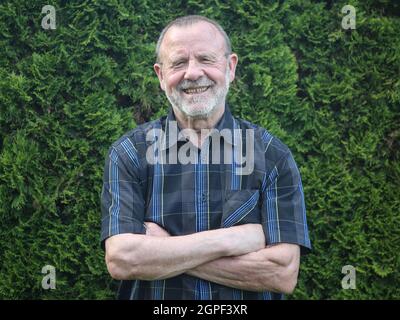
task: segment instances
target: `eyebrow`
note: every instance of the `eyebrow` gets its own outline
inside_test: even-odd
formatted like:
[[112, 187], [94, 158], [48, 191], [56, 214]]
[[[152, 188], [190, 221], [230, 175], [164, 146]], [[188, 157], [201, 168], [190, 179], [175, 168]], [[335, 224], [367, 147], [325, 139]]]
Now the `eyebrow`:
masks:
[[[217, 59], [217, 55], [214, 53], [198, 53], [200, 54], [195, 54], [196, 58], [204, 58]], [[172, 62], [174, 62], [182, 60], [187, 60], [187, 56], [186, 55], [176, 54], [178, 55], [173, 55], [169, 60]]]
[[201, 53], [195, 56], [198, 58], [207, 58], [216, 60], [217, 59], [217, 55], [213, 53]]
[[168, 60], [171, 62], [175, 62], [180, 60], [184, 60], [187, 59], [187, 56], [182, 54], [175, 54], [177, 55], [172, 55]]

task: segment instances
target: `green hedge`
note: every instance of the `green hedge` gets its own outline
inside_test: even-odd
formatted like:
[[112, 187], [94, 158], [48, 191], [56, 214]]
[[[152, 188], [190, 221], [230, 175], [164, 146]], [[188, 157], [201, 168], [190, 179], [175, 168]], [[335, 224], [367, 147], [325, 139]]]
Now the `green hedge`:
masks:
[[[14, 1], [0, 3], [0, 299], [95, 299], [114, 298], [116, 283], [109, 277], [104, 262], [104, 254], [99, 246], [100, 214], [99, 202], [104, 158], [111, 143], [135, 125], [164, 114], [169, 107], [152, 68], [157, 37], [165, 24], [177, 16], [188, 14], [202, 14], [218, 20], [226, 29], [239, 56], [238, 75], [228, 98], [235, 115], [261, 125], [283, 140], [293, 151], [302, 173], [313, 252], [302, 260], [298, 286], [291, 299], [400, 299], [400, 293], [400, 60], [400, 5], [395, 1], [319, 1], [301, 0], [279, 1], [235, 1], [228, 4], [218, 1], [142, 1], [120, 0], [88, 1]], [[341, 285], [343, 265], [353, 265], [357, 269], [356, 290], [343, 290]], [[56, 8], [56, 30], [45, 30], [41, 28], [42, 6], [50, 4]], [[343, 30], [341, 8], [346, 4], [352, 4], [356, 10], [356, 30]], [[57, 273], [56, 290], [44, 290], [41, 286], [44, 265], [54, 265]]]

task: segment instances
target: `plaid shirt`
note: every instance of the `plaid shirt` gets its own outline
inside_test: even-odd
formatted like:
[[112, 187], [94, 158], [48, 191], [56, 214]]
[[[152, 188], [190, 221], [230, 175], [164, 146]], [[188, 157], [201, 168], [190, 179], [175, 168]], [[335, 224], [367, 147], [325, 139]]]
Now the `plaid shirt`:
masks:
[[[159, 129], [166, 133], [165, 143], [162, 147], [166, 153], [179, 150], [187, 142], [169, 138], [168, 124], [175, 120], [172, 108], [166, 117], [141, 125], [126, 134], [113, 144], [106, 159], [101, 200], [102, 212], [101, 240], [103, 249], [105, 240], [111, 236], [123, 233], [145, 234], [144, 222], [149, 221], [157, 223], [173, 236], [186, 235], [202, 231], [228, 227], [248, 223], [262, 223], [267, 244], [292, 243], [300, 245], [302, 253], [311, 248], [306, 219], [306, 213], [300, 174], [290, 151], [283, 143], [262, 128], [243, 120], [234, 118], [227, 107], [224, 114], [215, 128], [219, 130], [230, 129], [254, 130], [254, 171], [248, 175], [237, 174], [238, 167], [234, 162], [230, 164], [201, 161], [185, 164], [167, 164], [159, 161], [148, 163], [148, 152], [157, 158], [161, 153], [155, 139], [149, 141], [149, 132]], [[271, 292], [251, 292], [228, 287], [184, 274], [164, 280], [149, 281], [135, 280], [121, 282], [118, 298], [126, 299], [283, 299], [283, 294]], [[198, 159], [211, 158], [212, 149], [205, 143], [197, 154]], [[228, 142], [233, 151], [239, 145], [234, 139]], [[222, 137], [221, 141], [221, 159], [224, 153], [224, 142]], [[246, 139], [241, 139], [242, 153], [245, 149]]]

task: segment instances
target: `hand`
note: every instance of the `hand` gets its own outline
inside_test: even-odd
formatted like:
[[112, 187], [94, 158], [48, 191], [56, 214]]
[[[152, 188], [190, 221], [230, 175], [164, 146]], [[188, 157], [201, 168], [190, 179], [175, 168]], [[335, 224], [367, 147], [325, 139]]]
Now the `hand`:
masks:
[[169, 237], [170, 235], [168, 232], [157, 224], [152, 222], [145, 222], [146, 234], [146, 235], [150, 236], [159, 237]]

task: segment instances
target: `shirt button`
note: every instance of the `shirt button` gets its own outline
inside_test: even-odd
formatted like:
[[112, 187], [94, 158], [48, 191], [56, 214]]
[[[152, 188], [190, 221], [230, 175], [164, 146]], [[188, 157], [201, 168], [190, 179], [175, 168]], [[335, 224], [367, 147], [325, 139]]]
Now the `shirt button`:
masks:
[[208, 193], [204, 192], [202, 194], [202, 201], [205, 202], [207, 201], [208, 197]]

